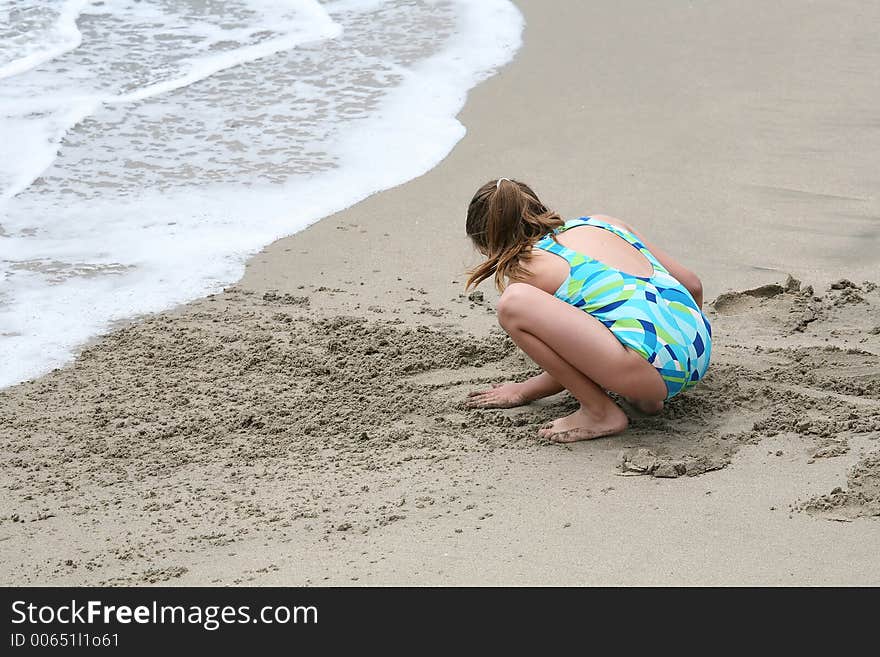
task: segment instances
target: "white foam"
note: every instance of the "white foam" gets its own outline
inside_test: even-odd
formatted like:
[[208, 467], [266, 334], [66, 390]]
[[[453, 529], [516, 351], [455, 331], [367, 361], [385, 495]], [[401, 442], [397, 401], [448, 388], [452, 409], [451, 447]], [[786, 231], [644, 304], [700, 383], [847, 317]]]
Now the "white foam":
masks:
[[[76, 21], [83, 9], [89, 4], [89, 0], [67, 0], [63, 2], [23, 2], [19, 0], [2, 0], [0, 4], [0, 24], [7, 26], [5, 33], [0, 32], [0, 79], [25, 72], [79, 46], [81, 39], [81, 34], [77, 28]], [[30, 14], [30, 23], [27, 30], [12, 31], [14, 14]]]
[[[122, 76], [110, 81], [109, 92], [90, 93], [71, 89], [61, 80], [50, 78], [30, 86], [25, 84], [7, 98], [0, 94], [0, 106], [5, 114], [0, 130], [6, 152], [17, 154], [0, 162], [0, 201], [14, 197], [33, 183], [54, 160], [61, 141], [68, 131], [105, 104], [132, 103], [189, 86], [221, 71], [317, 40], [337, 37], [341, 30], [316, 0], [250, 0], [244, 4], [255, 13], [252, 24], [234, 29], [222, 29], [216, 25], [201, 23], [189, 26], [188, 34], [195, 42], [195, 46], [183, 50], [170, 60], [163, 62], [159, 52], [149, 52], [142, 64], [150, 69], [148, 79], [160, 78], [123, 93], [119, 90], [129, 87], [133, 81]], [[82, 42], [75, 20], [83, 13], [99, 10], [85, 1], [71, 0], [62, 8], [55, 29], [64, 45], [44, 50], [37, 58], [25, 57], [9, 64], [10, 75], [24, 72], [75, 48]], [[176, 21], [180, 18], [142, 0], [131, 0], [114, 4], [115, 15], [129, 25], [143, 22], [153, 32], [174, 33], [177, 28]], [[247, 44], [214, 54], [203, 54], [230, 40]], [[248, 44], [257, 35], [269, 31], [277, 33], [277, 37]], [[31, 97], [35, 86], [41, 90], [53, 90], [52, 96]], [[134, 38], [143, 39], [143, 30], [131, 30]], [[41, 119], [35, 120], [34, 113], [41, 115]]]
[[[232, 51], [216, 55], [197, 58], [188, 63], [179, 76], [142, 87], [134, 91], [105, 99], [105, 102], [120, 103], [136, 102], [156, 95], [166, 93], [192, 84], [224, 70], [280, 52], [312, 41], [333, 38], [340, 34], [341, 26], [333, 21], [317, 2], [305, 2], [299, 8], [299, 13], [283, 30], [283, 36], [240, 47]], [[260, 2], [264, 10], [274, 7], [281, 9], [279, 2]], [[228, 33], [221, 32], [214, 37], [217, 42], [231, 38]], [[299, 23], [304, 17], [307, 22]], [[266, 20], [272, 16], [267, 14]]]
[[[56, 97], [86, 113], [89, 97], [129, 97], [123, 102], [101, 102], [62, 139], [60, 157], [47, 168], [43, 155], [20, 167], [44, 173], [0, 210], [0, 385], [9, 385], [67, 362], [77, 347], [115, 321], [167, 308], [217, 290], [240, 278], [246, 258], [275, 239], [297, 231], [376, 192], [420, 176], [442, 160], [466, 132], [456, 117], [469, 89], [510, 60], [520, 45], [522, 17], [507, 0], [442, 0], [418, 3], [341, 0], [312, 7], [311, 30], [278, 34], [219, 53], [200, 53], [161, 78], [136, 72], [145, 83], [133, 89], [122, 89], [82, 95], [88, 84], [68, 79], [55, 86]], [[248, 60], [260, 48], [273, 49], [282, 38], [301, 39], [290, 49]], [[34, 80], [23, 80], [15, 89], [19, 93], [60, 75], [34, 71]], [[202, 39], [222, 43], [214, 25], [202, 23], [197, 31]], [[173, 87], [173, 81], [198, 73], [191, 83]], [[41, 137], [51, 144], [55, 133], [44, 125]], [[248, 63], [228, 65], [234, 52]], [[313, 42], [319, 32], [331, 40]]]

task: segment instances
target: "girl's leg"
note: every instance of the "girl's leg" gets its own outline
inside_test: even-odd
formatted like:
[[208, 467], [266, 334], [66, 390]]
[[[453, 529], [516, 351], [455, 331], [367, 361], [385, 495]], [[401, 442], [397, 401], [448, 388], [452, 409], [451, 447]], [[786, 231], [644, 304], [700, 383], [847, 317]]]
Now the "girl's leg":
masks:
[[644, 414], [649, 415], [655, 415], [661, 412], [664, 406], [664, 401], [648, 401], [629, 398], [625, 398], [627, 402]]
[[511, 329], [510, 334], [515, 343], [566, 388], [582, 404], [576, 412], [544, 425], [538, 432], [539, 436], [562, 442], [570, 442], [615, 434], [627, 429], [628, 421], [626, 415], [598, 385], [569, 364], [539, 339], [527, 332]]
[[557, 420], [541, 430], [541, 435], [564, 441], [580, 440], [620, 432], [628, 426], [626, 416], [606, 394], [605, 389], [636, 399], [657, 402], [665, 398], [667, 388], [656, 369], [641, 356], [623, 346], [604, 325], [588, 314], [533, 286], [516, 282], [506, 289], [497, 307], [499, 322], [519, 347], [581, 403], [581, 408], [574, 414]]

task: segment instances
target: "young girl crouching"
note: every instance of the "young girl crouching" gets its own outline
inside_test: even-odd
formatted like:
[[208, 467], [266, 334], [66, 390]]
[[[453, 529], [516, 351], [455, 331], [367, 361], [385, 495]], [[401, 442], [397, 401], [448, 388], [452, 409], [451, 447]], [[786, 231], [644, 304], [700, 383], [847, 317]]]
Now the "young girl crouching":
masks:
[[516, 343], [544, 372], [521, 383], [508, 383], [469, 393], [468, 406], [480, 408], [508, 408], [567, 390], [581, 403], [578, 411], [542, 426], [538, 435], [560, 442], [571, 442], [619, 433], [627, 428], [628, 418], [605, 391], [615, 392], [644, 413], [658, 413], [667, 400], [695, 385], [708, 369], [711, 350], [711, 326], [702, 311], [702, 284], [696, 275], [646, 239], [631, 225], [610, 216], [596, 215], [566, 221], [546, 207], [527, 184], [501, 177], [482, 186], [469, 203], [466, 232], [486, 260], [469, 272], [468, 289], [491, 277], [502, 294], [497, 306], [498, 322]]

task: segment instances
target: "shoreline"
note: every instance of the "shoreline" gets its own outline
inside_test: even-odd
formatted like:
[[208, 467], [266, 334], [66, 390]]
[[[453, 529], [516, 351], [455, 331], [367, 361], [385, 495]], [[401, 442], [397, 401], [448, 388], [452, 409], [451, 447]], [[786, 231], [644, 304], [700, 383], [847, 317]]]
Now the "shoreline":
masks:
[[[516, 3], [526, 17], [523, 48], [500, 73], [471, 90], [459, 118], [469, 131], [442, 163], [416, 180], [376, 195], [272, 244], [249, 261], [243, 279], [226, 291], [142, 320], [99, 339], [63, 370], [0, 392], [0, 421], [4, 426], [0, 550], [5, 584], [129, 583], [206, 584], [880, 584], [880, 569], [871, 548], [880, 535], [872, 499], [876, 469], [861, 478], [846, 475], [879, 448], [880, 391], [874, 387], [880, 358], [880, 292], [868, 280], [880, 214], [869, 176], [878, 163], [867, 113], [880, 92], [857, 83], [880, 63], [880, 49], [858, 39], [880, 15], [851, 22], [859, 3], [762, 7], [760, 21], [733, 1], [679, 11], [607, 2], [567, 4], [550, 13], [535, 0]], [[563, 447], [532, 438], [540, 422], [571, 409], [565, 394], [509, 411], [465, 411], [459, 403], [467, 389], [535, 369], [497, 330], [493, 310], [496, 294], [486, 285], [482, 304], [463, 297], [464, 271], [475, 257], [463, 233], [464, 212], [474, 188], [498, 174], [523, 179], [565, 217], [604, 211], [632, 222], [702, 276], [707, 300], [736, 289], [712, 310], [717, 349], [705, 383], [674, 401], [659, 418], [638, 417], [625, 435]], [[803, 286], [760, 294], [743, 291], [784, 280], [790, 272]], [[833, 100], [811, 101], [820, 82]], [[855, 285], [828, 289], [843, 276]]]
[[[65, 122], [62, 129], [73, 142], [90, 134], [93, 148], [108, 148], [99, 136], [124, 131], [133, 139], [149, 127], [136, 119], [107, 126], [101, 123], [102, 98], [121, 109], [140, 102], [166, 113], [155, 134], [168, 130], [168, 150], [144, 144], [144, 159], [164, 164], [139, 166], [121, 144], [116, 156], [132, 165], [108, 163], [100, 173], [90, 168], [94, 160], [68, 163], [68, 149], [57, 151], [50, 141], [39, 183], [16, 198], [7, 198], [0, 222], [11, 222], [10, 246], [17, 256], [5, 273], [6, 333], [0, 335], [0, 388], [35, 377], [67, 362], [91, 337], [112, 330], [114, 320], [128, 321], [204, 297], [240, 279], [247, 259], [260, 249], [374, 193], [404, 183], [437, 165], [466, 132], [456, 117], [470, 90], [510, 60], [521, 43], [521, 13], [507, 0], [472, 3], [454, 0], [441, 6], [361, 3], [331, 7], [313, 27], [326, 37], [248, 61], [249, 46], [227, 53], [229, 94], [211, 87], [225, 76], [211, 69], [107, 98], [97, 95], [83, 101], [92, 109]], [[184, 112], [178, 98], [190, 95], [214, 118], [243, 111], [254, 113], [256, 123], [232, 122], [243, 150], [222, 140], [231, 135], [221, 124], [199, 119], [204, 135], [195, 128], [186, 158], [175, 155], [189, 140], [180, 133], [171, 137]], [[122, 167], [145, 184], [132, 203], [112, 181]], [[57, 259], [46, 258], [39, 240], [51, 242], [60, 230]], [[88, 197], [107, 184], [107, 198], [62, 203], [59, 196]], [[92, 25], [78, 59], [88, 61], [96, 36]], [[305, 144], [324, 134], [319, 149], [310, 151]], [[275, 91], [259, 101], [261, 83]], [[317, 56], [325, 62], [312, 71], [308, 60]], [[41, 236], [33, 245], [26, 236], [35, 229]], [[247, 111], [236, 96], [251, 97]], [[76, 234], [63, 234], [64, 226], [77, 226]], [[361, 52], [361, 47], [378, 48], [372, 56]], [[25, 132], [38, 134], [40, 120]], [[345, 64], [346, 54], [362, 53]], [[33, 217], [47, 218], [35, 228]]]

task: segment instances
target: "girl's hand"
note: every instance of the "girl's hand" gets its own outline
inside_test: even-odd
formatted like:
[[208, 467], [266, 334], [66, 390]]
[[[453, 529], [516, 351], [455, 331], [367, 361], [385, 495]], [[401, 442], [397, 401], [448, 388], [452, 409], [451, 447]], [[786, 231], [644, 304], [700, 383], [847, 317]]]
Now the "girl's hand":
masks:
[[469, 392], [466, 406], [470, 408], [509, 408], [524, 405], [530, 402], [523, 393], [523, 386], [519, 383], [494, 384], [491, 389]]

